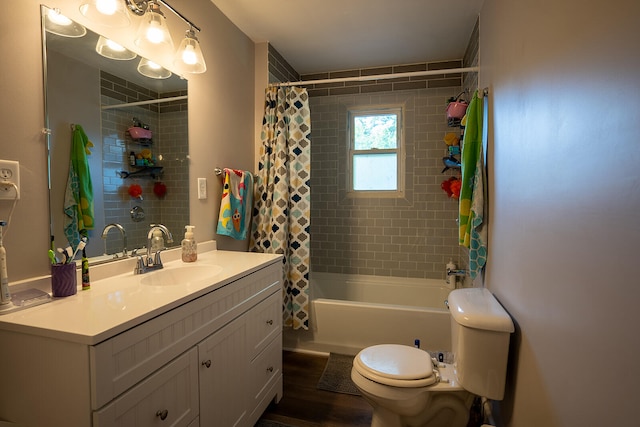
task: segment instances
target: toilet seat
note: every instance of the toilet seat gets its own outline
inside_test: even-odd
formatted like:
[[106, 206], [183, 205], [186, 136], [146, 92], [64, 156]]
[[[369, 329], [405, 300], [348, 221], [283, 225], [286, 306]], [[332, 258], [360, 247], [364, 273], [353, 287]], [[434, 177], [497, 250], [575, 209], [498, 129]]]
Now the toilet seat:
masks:
[[397, 387], [424, 387], [436, 383], [438, 379], [438, 373], [433, 370], [432, 360], [428, 352], [412, 347], [394, 344], [383, 344], [369, 347], [359, 352], [354, 359], [353, 366], [358, 373], [364, 377], [381, 384]]

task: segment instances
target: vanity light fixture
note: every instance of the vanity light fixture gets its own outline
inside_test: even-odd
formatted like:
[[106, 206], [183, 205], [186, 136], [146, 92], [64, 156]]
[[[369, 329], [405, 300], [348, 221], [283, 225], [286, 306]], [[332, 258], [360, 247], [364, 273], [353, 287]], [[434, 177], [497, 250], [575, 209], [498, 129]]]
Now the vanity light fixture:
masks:
[[172, 74], [170, 71], [161, 66], [156, 63], [145, 58], [142, 58], [136, 70], [141, 74], [147, 77], [155, 79], [164, 79], [169, 78]]
[[174, 60], [174, 64], [180, 72], [197, 73], [204, 73], [206, 70], [206, 65], [199, 42], [195, 35], [194, 26], [191, 25], [180, 45], [176, 53]]
[[113, 41], [102, 36], [100, 36], [96, 45], [96, 52], [101, 55], [107, 58], [117, 60], [130, 60], [136, 58], [137, 54], [129, 50]]
[[49, 8], [45, 16], [45, 30], [54, 34], [66, 37], [83, 37], [87, 31], [84, 27], [76, 23], [64, 15], [60, 13], [60, 10], [55, 8]]
[[[195, 33], [201, 31], [199, 28], [164, 0], [81, 0], [80, 12], [89, 19], [102, 25], [112, 27], [125, 27], [131, 24], [129, 12], [141, 17], [141, 23], [136, 33], [134, 40], [135, 45], [142, 49], [144, 55], [161, 56], [169, 61], [173, 52], [173, 42], [166, 21], [166, 17], [160, 8], [160, 4], [167, 8], [190, 26], [175, 55], [173, 63], [180, 73], [202, 73], [206, 72], [206, 66], [200, 45]], [[102, 53], [102, 48], [97, 45], [96, 49], [101, 55], [115, 59], [131, 59], [111, 56]], [[152, 77], [156, 78], [167, 78], [165, 77]]]
[[142, 18], [142, 22], [139, 28], [136, 36], [134, 40], [135, 44], [147, 52], [154, 52], [161, 53], [162, 50], [167, 49], [173, 50], [173, 43], [166, 21], [166, 17], [160, 9], [159, 3], [155, 0], [148, 0], [147, 9]]
[[127, 9], [127, 2], [120, 0], [83, 0], [79, 8], [82, 15], [96, 23], [107, 27], [120, 28], [128, 26], [131, 22]]

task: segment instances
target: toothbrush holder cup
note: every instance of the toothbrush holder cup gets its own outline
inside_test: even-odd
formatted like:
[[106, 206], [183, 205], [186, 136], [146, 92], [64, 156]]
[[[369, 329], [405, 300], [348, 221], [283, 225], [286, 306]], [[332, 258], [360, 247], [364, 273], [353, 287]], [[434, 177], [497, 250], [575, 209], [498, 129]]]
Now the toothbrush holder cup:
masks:
[[73, 295], [77, 293], [77, 279], [76, 266], [75, 262], [66, 264], [60, 263], [51, 265], [51, 277], [52, 297], [65, 297]]

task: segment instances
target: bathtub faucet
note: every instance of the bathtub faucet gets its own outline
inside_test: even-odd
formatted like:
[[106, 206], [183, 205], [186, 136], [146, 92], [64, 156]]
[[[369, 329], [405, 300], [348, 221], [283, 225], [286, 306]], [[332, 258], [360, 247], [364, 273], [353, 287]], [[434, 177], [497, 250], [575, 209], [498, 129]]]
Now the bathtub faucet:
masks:
[[447, 276], [454, 276], [463, 277], [467, 275], [467, 271], [464, 269], [453, 269], [447, 268]]

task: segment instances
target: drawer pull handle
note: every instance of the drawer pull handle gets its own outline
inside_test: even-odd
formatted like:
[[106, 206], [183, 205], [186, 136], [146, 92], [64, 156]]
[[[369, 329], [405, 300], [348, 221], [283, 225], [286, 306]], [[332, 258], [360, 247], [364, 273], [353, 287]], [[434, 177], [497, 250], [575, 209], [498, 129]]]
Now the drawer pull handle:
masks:
[[274, 370], [275, 369], [271, 366], [266, 369], [266, 370], [268, 373], [272, 373]]
[[167, 418], [168, 414], [168, 410], [164, 409], [165, 410], [158, 410], [156, 414], [156, 416], [160, 418], [161, 420], [165, 420]]
[[211, 365], [211, 360], [206, 360], [202, 362], [202, 365], [206, 367], [207, 368], [209, 368]]
[[274, 322], [271, 318], [270, 320], [267, 320], [266, 323], [271, 326], [271, 324], [272, 326]]

